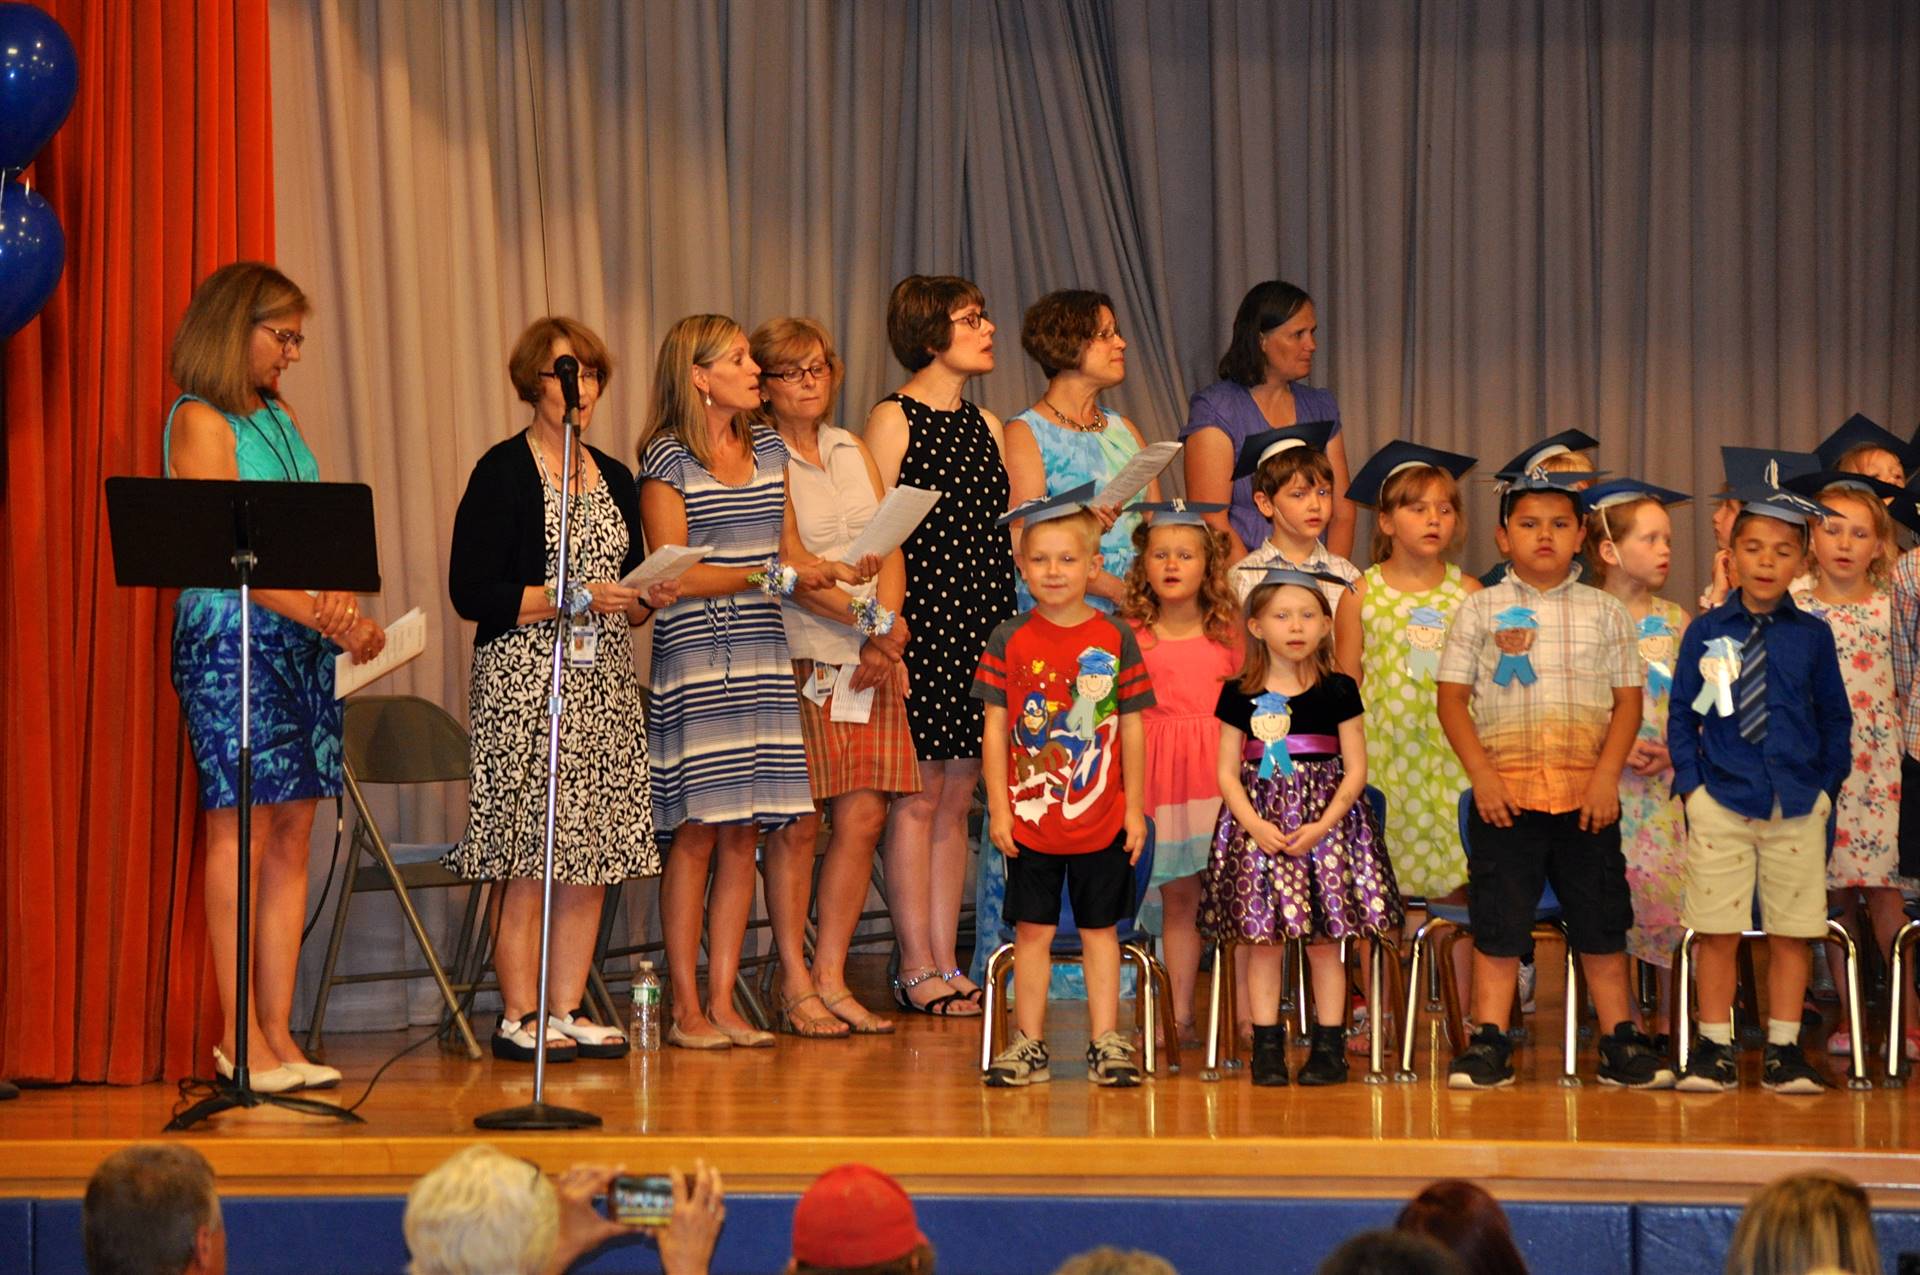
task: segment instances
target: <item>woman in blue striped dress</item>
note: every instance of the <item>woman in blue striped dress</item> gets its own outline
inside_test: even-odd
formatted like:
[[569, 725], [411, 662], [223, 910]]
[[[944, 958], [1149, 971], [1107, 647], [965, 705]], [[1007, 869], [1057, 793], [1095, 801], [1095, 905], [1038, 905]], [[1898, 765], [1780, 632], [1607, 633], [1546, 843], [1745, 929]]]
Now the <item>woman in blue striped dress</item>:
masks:
[[[672, 838], [663, 873], [661, 905], [672, 994], [670, 1044], [705, 1049], [770, 1046], [774, 1037], [751, 1027], [733, 1007], [731, 995], [754, 893], [757, 836], [813, 811], [806, 755], [779, 597], [762, 585], [775, 558], [774, 581], [791, 567], [802, 590], [866, 578], [846, 565], [820, 563], [801, 548], [786, 488], [787, 452], [774, 430], [752, 430], [744, 415], [761, 406], [759, 373], [740, 325], [721, 315], [694, 315], [675, 323], [660, 347], [648, 424], [639, 446], [641, 521], [650, 550], [673, 544], [712, 548], [708, 557], [681, 578], [679, 599], [655, 618], [647, 728], [655, 829]], [[704, 920], [709, 939], [708, 1006], [703, 1014], [695, 975]]]

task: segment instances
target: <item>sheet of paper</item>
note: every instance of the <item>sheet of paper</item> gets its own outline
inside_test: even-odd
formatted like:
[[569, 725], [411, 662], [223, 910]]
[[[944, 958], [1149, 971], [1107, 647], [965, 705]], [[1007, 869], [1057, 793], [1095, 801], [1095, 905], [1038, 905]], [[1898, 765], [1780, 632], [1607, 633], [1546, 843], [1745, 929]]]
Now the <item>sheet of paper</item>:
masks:
[[925, 518], [941, 497], [941, 492], [909, 486], [898, 486], [887, 495], [869, 523], [842, 557], [845, 563], [854, 563], [868, 553], [884, 556], [900, 546]]
[[678, 545], [665, 545], [651, 553], [619, 582], [622, 586], [644, 591], [653, 585], [677, 579], [712, 552], [712, 546], [691, 547]]
[[851, 679], [860, 666], [857, 662], [840, 666], [834, 685], [829, 715], [830, 722], [864, 724], [869, 721], [876, 687], [857, 692], [851, 688]]
[[336, 656], [336, 699], [343, 698], [419, 656], [424, 651], [427, 634], [427, 620], [423, 612], [416, 606], [385, 627], [386, 643], [380, 655], [365, 664], [355, 664], [346, 652]]
[[1159, 441], [1142, 448], [1128, 462], [1096, 495], [1093, 503], [1104, 505], [1123, 505], [1142, 492], [1157, 475], [1168, 466], [1183, 447], [1181, 441]]

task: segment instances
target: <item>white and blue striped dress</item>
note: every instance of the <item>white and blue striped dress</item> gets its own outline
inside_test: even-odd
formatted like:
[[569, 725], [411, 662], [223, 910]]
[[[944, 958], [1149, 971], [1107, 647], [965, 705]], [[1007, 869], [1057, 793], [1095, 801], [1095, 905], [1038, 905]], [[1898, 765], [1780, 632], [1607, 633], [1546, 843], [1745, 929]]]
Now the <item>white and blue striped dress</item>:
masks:
[[[655, 619], [652, 646], [652, 692], [647, 718], [655, 829], [664, 837], [686, 822], [780, 826], [813, 810], [796, 690], [779, 602], [756, 590], [723, 597], [686, 599], [665, 608]], [[783, 524], [788, 451], [772, 430], [754, 432], [755, 473], [749, 483], [736, 487], [719, 482], [678, 439], [662, 435], [641, 458], [641, 479], [666, 482], [684, 498], [689, 545], [713, 547], [706, 564], [721, 567], [755, 567], [777, 552]]]

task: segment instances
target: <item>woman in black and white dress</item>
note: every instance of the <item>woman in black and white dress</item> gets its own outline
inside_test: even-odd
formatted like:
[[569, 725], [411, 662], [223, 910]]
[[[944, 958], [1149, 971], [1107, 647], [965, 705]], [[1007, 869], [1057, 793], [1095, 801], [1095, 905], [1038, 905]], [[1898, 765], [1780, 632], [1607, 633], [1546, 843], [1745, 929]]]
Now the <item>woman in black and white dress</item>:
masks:
[[508, 364], [516, 392], [532, 409], [532, 422], [480, 458], [456, 514], [449, 569], [455, 609], [477, 625], [470, 698], [472, 748], [469, 821], [463, 837], [445, 861], [450, 870], [474, 880], [505, 881], [495, 960], [504, 1008], [491, 1044], [496, 1058], [531, 1062], [538, 1043], [539, 942], [547, 788], [551, 654], [555, 623], [568, 627], [555, 848], [549, 1015], [545, 1037], [548, 1061], [622, 1057], [629, 1046], [617, 1026], [592, 1023], [581, 1011], [606, 886], [661, 871], [652, 825], [646, 734], [629, 630], [675, 597], [673, 586], [659, 586], [646, 597], [617, 583], [643, 556], [635, 482], [623, 464], [590, 445], [576, 451], [569, 529], [569, 601], [555, 598], [565, 425], [555, 360], [569, 354], [579, 362], [580, 428], [586, 432], [613, 366], [602, 341], [577, 321], [559, 317], [538, 319], [517, 341]]

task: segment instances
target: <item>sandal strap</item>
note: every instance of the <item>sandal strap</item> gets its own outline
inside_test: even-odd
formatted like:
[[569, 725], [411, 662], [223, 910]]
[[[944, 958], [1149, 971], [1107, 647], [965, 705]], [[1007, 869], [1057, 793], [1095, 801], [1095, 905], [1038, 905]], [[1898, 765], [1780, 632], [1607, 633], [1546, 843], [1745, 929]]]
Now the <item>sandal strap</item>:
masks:
[[564, 1021], [556, 1015], [549, 1015], [550, 1030], [559, 1032], [563, 1038], [581, 1044], [592, 1046], [616, 1043], [625, 1039], [625, 1032], [614, 1026], [602, 1026], [576, 1016]]
[[[512, 1020], [503, 1014], [498, 1021], [495, 1034], [511, 1041], [520, 1048], [531, 1049], [536, 1048], [531, 1028], [538, 1017], [538, 1011], [533, 1011]], [[550, 1024], [544, 1040], [545, 1045], [566, 1045], [574, 1042], [571, 1037], [557, 1030]]]
[[941, 976], [938, 970], [933, 967], [925, 967], [923, 971], [911, 977], [905, 977], [906, 971], [902, 970], [902, 976], [895, 980], [896, 985], [903, 991], [908, 991], [927, 981]]
[[789, 1015], [797, 1008], [810, 1000], [819, 1000], [823, 1008], [830, 1008], [829, 1004], [817, 990], [811, 990], [797, 997], [789, 998], [783, 995], [781, 999], [781, 1006], [782, 1012]]

